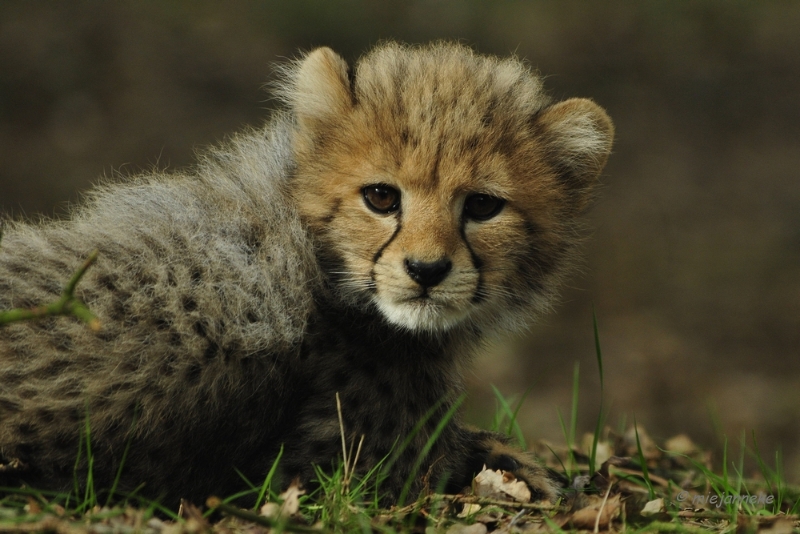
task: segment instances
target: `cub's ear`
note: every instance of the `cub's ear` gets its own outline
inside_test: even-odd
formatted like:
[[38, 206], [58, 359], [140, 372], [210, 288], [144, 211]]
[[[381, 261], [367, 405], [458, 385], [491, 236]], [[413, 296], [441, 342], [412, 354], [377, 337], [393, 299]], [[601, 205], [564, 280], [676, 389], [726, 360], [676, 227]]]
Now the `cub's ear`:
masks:
[[573, 98], [550, 106], [541, 112], [535, 119], [534, 126], [540, 136], [548, 158], [561, 179], [581, 207], [588, 199], [588, 193], [605, 165], [611, 150], [614, 132], [613, 124], [605, 110], [589, 99]]
[[344, 60], [329, 48], [323, 47], [312, 51], [296, 65], [292, 77], [291, 88], [286, 92], [285, 96], [297, 119], [301, 130], [313, 129], [317, 125], [328, 123], [347, 113], [352, 108], [352, 97], [348, 76], [348, 66]]

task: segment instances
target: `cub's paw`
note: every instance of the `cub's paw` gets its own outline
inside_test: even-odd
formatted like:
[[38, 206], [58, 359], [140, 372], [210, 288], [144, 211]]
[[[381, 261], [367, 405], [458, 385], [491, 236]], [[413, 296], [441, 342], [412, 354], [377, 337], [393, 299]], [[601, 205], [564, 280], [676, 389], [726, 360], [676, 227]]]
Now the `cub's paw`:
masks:
[[517, 450], [498, 442], [494, 444], [487, 454], [485, 464], [488, 469], [506, 471], [511, 473], [518, 479], [526, 483], [531, 491], [531, 501], [544, 500], [553, 502], [558, 499], [561, 491], [561, 485], [557, 474], [539, 464], [529, 453]]
[[541, 465], [531, 454], [512, 447], [508, 445], [510, 438], [493, 432], [471, 430], [471, 439], [474, 451], [472, 456], [473, 466], [477, 473], [485, 466], [489, 469], [507, 471], [527, 484], [531, 491], [532, 500], [547, 500], [552, 502], [558, 499], [567, 481], [557, 473]]

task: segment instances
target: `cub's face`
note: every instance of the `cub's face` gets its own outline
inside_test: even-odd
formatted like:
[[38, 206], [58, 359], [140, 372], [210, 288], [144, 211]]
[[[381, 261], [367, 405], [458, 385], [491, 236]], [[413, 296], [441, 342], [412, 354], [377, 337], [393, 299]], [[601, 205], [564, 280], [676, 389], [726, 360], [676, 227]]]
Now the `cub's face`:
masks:
[[588, 100], [571, 100], [548, 107], [539, 80], [518, 61], [482, 57], [459, 45], [438, 45], [416, 49], [390, 44], [377, 49], [359, 62], [353, 80], [348, 79], [345, 62], [328, 49], [318, 49], [299, 63], [288, 96], [297, 121], [295, 137], [297, 172], [292, 188], [302, 217], [318, 242], [320, 258], [338, 299], [349, 305], [377, 309], [388, 322], [411, 330], [437, 332], [462, 324], [516, 326], [549, 305], [559, 277], [567, 267], [576, 238], [575, 222], [611, 148], [612, 126], [604, 111]]

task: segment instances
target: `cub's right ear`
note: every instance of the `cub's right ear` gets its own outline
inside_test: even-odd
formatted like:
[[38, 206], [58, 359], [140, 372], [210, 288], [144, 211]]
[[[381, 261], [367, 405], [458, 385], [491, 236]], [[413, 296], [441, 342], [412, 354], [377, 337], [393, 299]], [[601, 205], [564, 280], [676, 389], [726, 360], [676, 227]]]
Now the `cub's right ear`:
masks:
[[322, 47], [311, 52], [296, 64], [291, 75], [291, 86], [285, 91], [284, 95], [296, 118], [301, 131], [312, 129], [322, 124], [329, 123], [344, 115], [352, 108], [353, 100], [349, 84], [347, 63], [330, 48]]
[[558, 173], [561, 181], [567, 189], [577, 208], [582, 208], [589, 199], [591, 191], [610, 154], [614, 135], [613, 123], [603, 108], [590, 100], [581, 98], [573, 98], [552, 105], [542, 111], [536, 118], [535, 127], [540, 135], [550, 160]]

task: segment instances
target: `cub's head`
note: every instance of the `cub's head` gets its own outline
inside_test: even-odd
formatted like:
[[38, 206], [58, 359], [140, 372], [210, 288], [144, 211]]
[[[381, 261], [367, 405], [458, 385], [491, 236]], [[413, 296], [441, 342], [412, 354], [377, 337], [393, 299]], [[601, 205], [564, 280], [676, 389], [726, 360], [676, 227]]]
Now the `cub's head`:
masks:
[[551, 104], [543, 93], [541, 80], [518, 60], [481, 56], [457, 44], [438, 44], [416, 48], [391, 43], [379, 47], [361, 59], [352, 71], [341, 58], [328, 48], [314, 50], [293, 67], [283, 93], [295, 120], [294, 144], [297, 167], [291, 186], [301, 216], [320, 247], [318, 254], [336, 296], [344, 304], [377, 311], [391, 324], [416, 331], [442, 332], [462, 323], [514, 328], [528, 322], [551, 302], [559, 278], [569, 266], [576, 241], [576, 220], [585, 207], [612, 146], [613, 126], [605, 111], [589, 100], [577, 99]]

